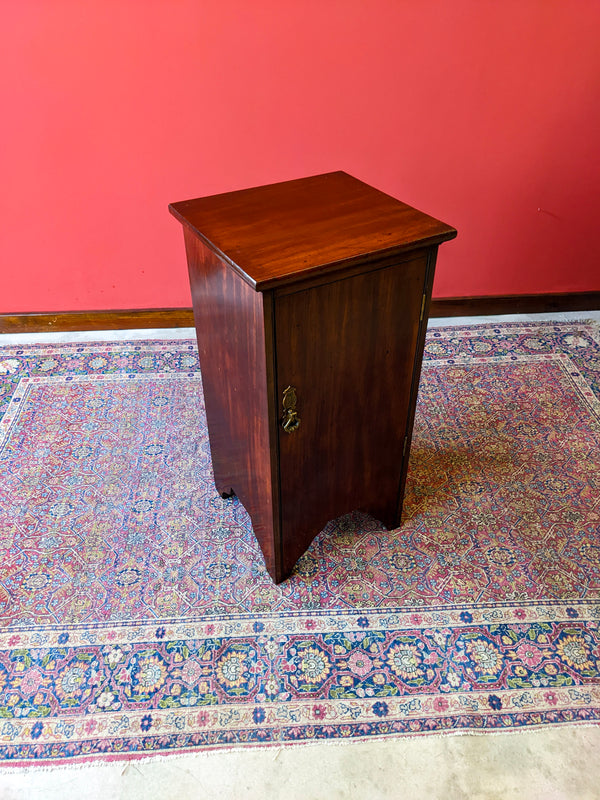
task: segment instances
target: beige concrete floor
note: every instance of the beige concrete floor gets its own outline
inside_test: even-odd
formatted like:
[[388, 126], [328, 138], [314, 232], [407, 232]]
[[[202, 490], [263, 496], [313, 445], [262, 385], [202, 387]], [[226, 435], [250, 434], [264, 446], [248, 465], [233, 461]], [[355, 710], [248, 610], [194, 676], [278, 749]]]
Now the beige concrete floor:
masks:
[[454, 735], [336, 744], [300, 745], [284, 748], [206, 753], [158, 760], [66, 768], [48, 772], [40, 770], [0, 775], [0, 799], [5, 800], [69, 800], [76, 797], [86, 800], [145, 800], [207, 800], [215, 798], [254, 800], [378, 800], [424, 798], [431, 800], [584, 800], [600, 797], [600, 727], [569, 726], [510, 734]]
[[[131, 800], [160, 798], [164, 800], [202, 800], [216, 798], [254, 800], [380, 800], [418, 798], [453, 800], [584, 800], [600, 798], [600, 726], [567, 726], [522, 732], [475, 735], [432, 735], [414, 738], [205, 753], [148, 760], [46, 770], [36, 769], [0, 774], [0, 800]], [[0, 344], [40, 341], [193, 337], [193, 329], [152, 331], [0, 336]], [[577, 314], [537, 315], [510, 317], [433, 320], [431, 325], [552, 319], [600, 318], [600, 312], [585, 312]]]

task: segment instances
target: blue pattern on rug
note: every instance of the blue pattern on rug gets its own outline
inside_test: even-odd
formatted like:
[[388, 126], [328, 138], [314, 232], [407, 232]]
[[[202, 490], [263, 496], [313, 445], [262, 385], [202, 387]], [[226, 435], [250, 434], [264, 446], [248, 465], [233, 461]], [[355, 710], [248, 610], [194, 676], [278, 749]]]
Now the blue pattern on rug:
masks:
[[245, 510], [236, 499], [222, 500], [214, 490], [195, 343], [184, 341], [96, 343], [4, 347], [0, 356], [0, 748], [5, 764], [123, 757], [254, 743], [272, 743], [598, 721], [600, 705], [600, 338], [596, 324], [580, 322], [435, 329], [428, 333], [402, 526], [393, 532], [359, 511], [329, 523], [302, 557], [289, 580], [276, 587], [267, 574]]

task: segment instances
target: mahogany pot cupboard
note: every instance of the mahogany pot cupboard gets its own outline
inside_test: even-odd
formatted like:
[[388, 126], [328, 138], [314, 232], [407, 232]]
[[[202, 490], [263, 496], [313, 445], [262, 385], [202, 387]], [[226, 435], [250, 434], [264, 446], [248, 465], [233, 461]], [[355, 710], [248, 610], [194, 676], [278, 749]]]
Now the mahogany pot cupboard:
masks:
[[299, 558], [328, 521], [358, 508], [369, 513], [391, 528], [400, 523], [425, 334], [438, 245], [457, 236], [451, 227], [379, 191], [342, 171], [175, 203], [168, 208], [183, 225], [216, 490], [224, 497], [235, 493], [248, 512], [268, 570], [276, 584], [288, 577]]

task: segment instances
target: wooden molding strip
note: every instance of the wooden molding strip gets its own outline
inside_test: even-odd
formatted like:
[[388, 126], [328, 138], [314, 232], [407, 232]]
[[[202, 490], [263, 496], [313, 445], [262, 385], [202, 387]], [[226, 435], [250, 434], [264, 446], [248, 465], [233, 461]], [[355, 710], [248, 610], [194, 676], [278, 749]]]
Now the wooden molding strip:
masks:
[[194, 327], [193, 313], [191, 308], [174, 308], [170, 309], [149, 309], [48, 313], [18, 314], [0, 314], [0, 333], [19, 333], [59, 331], [119, 330], [156, 328]]
[[[48, 313], [0, 314], [0, 333], [26, 333], [55, 331], [126, 330], [130, 329], [194, 327], [192, 308], [172, 308], [168, 309], [143, 309]], [[430, 317], [481, 316], [527, 313], [539, 313], [600, 310], [600, 291], [575, 293], [452, 298], [433, 298], [430, 307]]]
[[600, 310], [600, 291], [596, 292], [588, 292], [524, 295], [492, 296], [453, 298], [432, 298], [429, 317], [484, 316], [515, 314], [524, 314]]

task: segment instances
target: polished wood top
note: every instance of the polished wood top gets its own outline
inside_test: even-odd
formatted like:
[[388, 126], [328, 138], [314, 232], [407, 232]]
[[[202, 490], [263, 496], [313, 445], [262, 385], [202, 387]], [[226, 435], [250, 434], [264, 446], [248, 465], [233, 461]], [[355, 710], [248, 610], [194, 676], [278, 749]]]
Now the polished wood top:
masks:
[[355, 264], [395, 255], [407, 250], [439, 244], [456, 236], [455, 229], [379, 191], [342, 171], [175, 203], [168, 206], [171, 213], [200, 236], [210, 248], [227, 262], [255, 289], [262, 291]]

